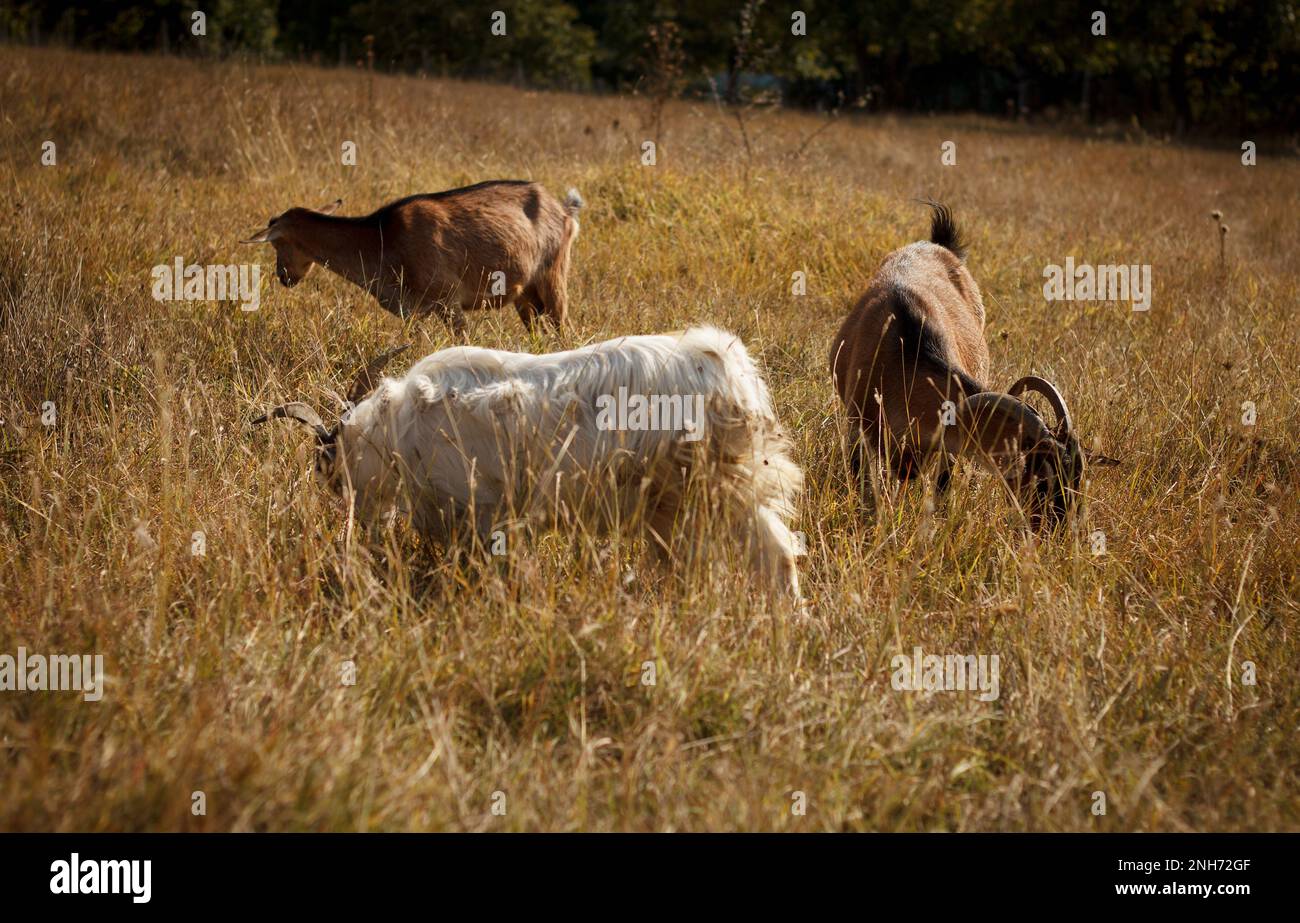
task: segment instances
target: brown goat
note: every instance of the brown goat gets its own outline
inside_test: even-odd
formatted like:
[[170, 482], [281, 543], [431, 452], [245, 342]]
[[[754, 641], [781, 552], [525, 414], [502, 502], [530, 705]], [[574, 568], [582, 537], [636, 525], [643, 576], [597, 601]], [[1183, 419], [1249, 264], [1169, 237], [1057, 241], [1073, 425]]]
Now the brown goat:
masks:
[[319, 211], [295, 207], [269, 220], [266, 228], [244, 243], [271, 243], [277, 252], [277, 277], [286, 288], [296, 285], [317, 262], [374, 295], [382, 307], [400, 317], [431, 312], [440, 315], [458, 336], [464, 333], [464, 310], [514, 304], [522, 321], [531, 329], [539, 315], [560, 328], [567, 314], [567, 276], [571, 247], [580, 227], [576, 215], [585, 203], [574, 189], [562, 203], [535, 182], [500, 180], [437, 193], [410, 196], [391, 203], [364, 217], [335, 217], [331, 213], [341, 202]]
[[[989, 392], [983, 383], [989, 374], [989, 353], [984, 337], [985, 315], [979, 288], [964, 264], [964, 245], [948, 208], [933, 202], [930, 240], [913, 243], [888, 255], [834, 338], [830, 360], [832, 375], [849, 417], [849, 460], [855, 479], [862, 478], [863, 451], [871, 451], [904, 483], [916, 474], [931, 455], [939, 456], [938, 491], [947, 489], [952, 456], [973, 456], [997, 470], [1019, 496], [1035, 528], [1061, 521], [1077, 500], [1085, 461], [1065, 401], [1053, 384], [1033, 375], [1020, 379], [1005, 393]], [[1026, 391], [1038, 392], [1050, 403], [1057, 421], [1054, 430], [1019, 396]]]

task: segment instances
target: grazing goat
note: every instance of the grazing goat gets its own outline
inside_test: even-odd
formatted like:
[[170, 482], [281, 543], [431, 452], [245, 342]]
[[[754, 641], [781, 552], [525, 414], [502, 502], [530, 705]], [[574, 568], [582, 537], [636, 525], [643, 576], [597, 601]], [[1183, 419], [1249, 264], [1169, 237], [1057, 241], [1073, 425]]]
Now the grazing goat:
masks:
[[[855, 479], [860, 478], [864, 450], [886, 464], [902, 482], [911, 479], [931, 455], [937, 455], [940, 467], [936, 487], [946, 490], [952, 456], [972, 455], [997, 470], [1021, 500], [1035, 529], [1061, 521], [1077, 501], [1085, 463], [1066, 402], [1053, 384], [1034, 375], [1022, 378], [1003, 394], [985, 389], [990, 359], [984, 336], [985, 314], [979, 288], [964, 264], [965, 248], [948, 208], [931, 202], [931, 240], [914, 243], [889, 254], [849, 314], [833, 342], [830, 360], [832, 375], [849, 417], [849, 460]], [[1052, 407], [1057, 424], [1051, 428], [1020, 396], [1028, 390], [1042, 395]]]
[[[311, 408], [298, 402], [281, 406], [252, 422], [287, 416], [313, 428], [318, 441], [317, 470], [331, 488], [353, 502], [362, 520], [374, 521], [394, 512], [434, 541], [447, 542], [462, 524], [471, 527], [486, 542], [494, 529], [513, 517], [551, 528], [569, 522], [603, 531], [640, 521], [654, 550], [665, 552], [675, 531], [681, 536], [687, 484], [698, 483], [750, 555], [753, 566], [770, 587], [799, 598], [795, 538], [787, 526], [803, 479], [777, 423], [765, 381], [738, 337], [713, 328], [699, 327], [675, 334], [624, 337], [570, 351], [537, 355], [467, 347], [448, 348], [419, 360], [402, 379], [384, 379], [329, 430]], [[351, 399], [367, 391], [386, 357], [381, 357], [360, 375]]]
[[576, 190], [570, 190], [562, 204], [535, 182], [502, 180], [397, 200], [364, 217], [338, 217], [331, 214], [341, 201], [319, 211], [296, 207], [268, 220], [267, 227], [243, 243], [272, 243], [277, 253], [277, 277], [286, 288], [296, 285], [317, 262], [374, 295], [382, 307], [400, 317], [431, 312], [438, 314], [459, 337], [465, 331], [464, 311], [484, 306], [499, 307], [514, 303], [521, 319], [531, 330], [538, 316], [544, 316], [557, 327], [564, 325], [567, 309], [567, 276], [571, 247], [580, 227], [576, 216], [584, 204]]

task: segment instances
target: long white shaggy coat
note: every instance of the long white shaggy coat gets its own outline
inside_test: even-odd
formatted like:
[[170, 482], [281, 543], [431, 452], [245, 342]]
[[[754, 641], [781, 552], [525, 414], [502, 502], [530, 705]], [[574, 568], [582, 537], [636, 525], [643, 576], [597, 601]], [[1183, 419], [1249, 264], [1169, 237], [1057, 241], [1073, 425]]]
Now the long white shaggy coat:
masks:
[[[799, 596], [795, 540], [788, 525], [803, 478], [779, 429], [765, 382], [738, 337], [711, 327], [698, 327], [676, 334], [623, 337], [569, 351], [538, 355], [468, 347], [449, 348], [421, 359], [401, 379], [385, 379], [341, 420], [332, 480], [353, 494], [360, 515], [374, 519], [392, 511], [407, 517], [422, 532], [441, 539], [466, 524], [485, 538], [502, 522], [521, 517], [546, 526], [582, 525], [605, 529], [636, 520], [650, 530], [653, 543], [667, 549], [688, 482], [702, 477], [711, 502], [741, 534], [756, 567], [773, 587]], [[600, 410], [621, 390], [646, 397], [676, 395], [704, 411], [692, 429], [611, 428]]]

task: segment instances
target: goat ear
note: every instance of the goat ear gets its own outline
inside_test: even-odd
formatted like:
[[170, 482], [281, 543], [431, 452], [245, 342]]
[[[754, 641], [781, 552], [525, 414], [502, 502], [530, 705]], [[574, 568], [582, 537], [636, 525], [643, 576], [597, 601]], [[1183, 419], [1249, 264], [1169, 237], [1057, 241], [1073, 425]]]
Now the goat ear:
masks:
[[347, 397], [348, 403], [354, 405], [367, 395], [378, 384], [378, 380], [385, 366], [392, 358], [408, 349], [412, 345], [408, 343], [388, 350], [373, 358], [360, 369], [349, 390]]
[[1086, 449], [1083, 452], [1086, 462], [1091, 466], [1107, 467], [1116, 466], [1120, 466], [1124, 464], [1122, 460], [1110, 457], [1103, 454]]
[[342, 204], [342, 199], [340, 198], [327, 205], [319, 209], [318, 213], [326, 215], [332, 215]]
[[258, 244], [272, 242], [278, 235], [275, 228], [269, 226], [258, 232], [250, 238], [239, 242], [242, 244]]
[[1060, 440], [1066, 439], [1073, 431], [1073, 422], [1067, 405], [1058, 388], [1046, 379], [1033, 375], [1022, 377], [1009, 388], [1007, 393], [1018, 399], [1024, 390], [1034, 391], [1047, 399], [1053, 410], [1057, 423], [1054, 434]]
[[947, 451], [953, 454], [972, 454], [998, 469], [1023, 447], [1042, 445], [1060, 446], [1047, 425], [1029, 405], [1008, 393], [982, 392], [966, 396], [957, 407], [956, 425], [943, 427], [943, 438]]

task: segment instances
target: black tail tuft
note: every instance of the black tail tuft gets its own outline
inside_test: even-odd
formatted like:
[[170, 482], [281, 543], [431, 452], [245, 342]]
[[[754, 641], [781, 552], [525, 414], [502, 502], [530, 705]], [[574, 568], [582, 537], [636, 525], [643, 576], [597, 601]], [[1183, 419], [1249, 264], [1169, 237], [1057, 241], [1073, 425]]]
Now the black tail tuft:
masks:
[[950, 209], [946, 206], [932, 200], [922, 200], [932, 209], [930, 241], [947, 249], [960, 259], [966, 259], [966, 243], [954, 220]]

